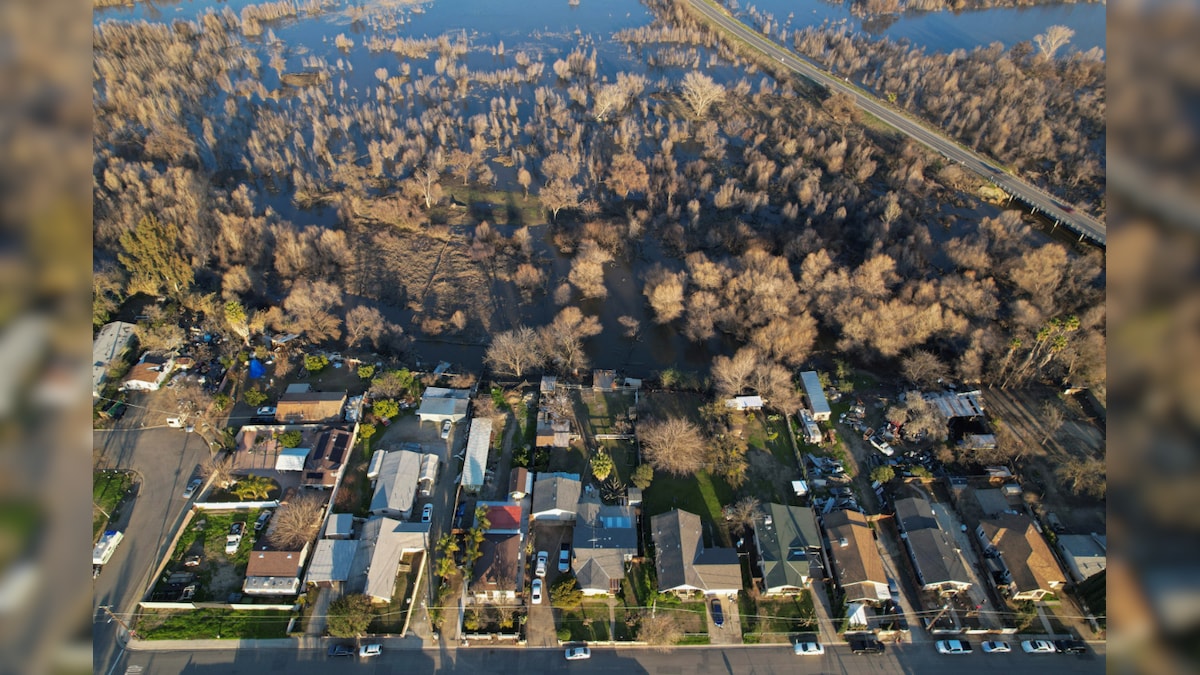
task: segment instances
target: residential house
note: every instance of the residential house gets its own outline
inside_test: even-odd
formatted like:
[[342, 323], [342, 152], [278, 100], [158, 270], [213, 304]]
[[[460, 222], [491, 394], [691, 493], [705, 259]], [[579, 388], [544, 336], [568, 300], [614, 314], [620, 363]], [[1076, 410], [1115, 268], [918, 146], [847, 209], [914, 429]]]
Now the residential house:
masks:
[[370, 505], [369, 511], [371, 515], [379, 515], [408, 520], [411, 516], [421, 467], [422, 454], [401, 450], [387, 453], [382, 463], [379, 476], [376, 480], [375, 489]]
[[994, 576], [998, 588], [1014, 601], [1034, 600], [1039, 601], [1046, 595], [1062, 588], [1066, 582], [1065, 577], [1049, 547], [1028, 516], [1005, 513], [993, 518], [983, 520], [975, 531], [986, 558], [1000, 561], [1001, 571]]
[[655, 562], [660, 592], [688, 593], [696, 591], [715, 594], [730, 594], [738, 592], [742, 587], [741, 567], [736, 550], [731, 548], [706, 548], [703, 543], [703, 532], [700, 516], [677, 509], [651, 517], [651, 534], [655, 547]]
[[342, 422], [342, 412], [346, 401], [347, 393], [343, 391], [339, 392], [322, 392], [307, 391], [303, 392], [287, 392], [281, 396], [276, 405], [276, 422], [290, 424], [334, 422]]
[[417, 414], [420, 422], [432, 422], [440, 424], [446, 420], [456, 424], [466, 418], [469, 402], [470, 390], [462, 389], [451, 389], [436, 387], [429, 387], [423, 392]]
[[812, 510], [807, 507], [798, 507], [768, 502], [756, 517], [753, 524], [760, 571], [767, 594], [795, 594], [807, 587], [810, 579], [810, 564], [814, 559], [819, 560], [821, 541]]
[[330, 515], [325, 528], [325, 537], [331, 539], [349, 539], [353, 537], [354, 518], [353, 514], [347, 513], [336, 513]]
[[1106, 569], [1106, 560], [1107, 538], [1096, 533], [1085, 535], [1063, 534], [1057, 536], [1057, 544], [1072, 579], [1076, 583], [1080, 583]]
[[540, 393], [543, 394], [553, 393], [555, 390], [557, 382], [557, 376], [551, 375], [543, 375], [540, 382]]
[[126, 391], [157, 391], [167, 379], [174, 366], [174, 358], [152, 354], [148, 353], [143, 354], [138, 363], [134, 364], [126, 375], [120, 388]]
[[326, 538], [318, 540], [305, 580], [306, 585], [313, 585], [326, 588], [341, 588], [342, 584], [348, 581], [351, 575], [355, 558], [361, 542], [353, 539], [334, 539]]
[[347, 593], [365, 593], [376, 603], [389, 603], [394, 595], [396, 578], [404, 555], [429, 551], [429, 523], [401, 522], [388, 517], [372, 517], [364, 524], [351, 570], [350, 577], [345, 586]]
[[534, 486], [530, 516], [532, 520], [575, 521], [581, 492], [581, 484], [578, 474], [538, 474]]
[[243, 592], [249, 595], [296, 595], [301, 587], [300, 574], [310, 546], [306, 543], [300, 551], [253, 550], [250, 554], [246, 570], [246, 576], [243, 586]]
[[92, 367], [93, 397], [99, 397], [107, 380], [108, 372], [130, 347], [134, 336], [134, 324], [117, 321], [103, 325], [93, 341], [93, 362]]
[[886, 601], [890, 598], [888, 578], [871, 530], [865, 515], [854, 510], [843, 510], [826, 514], [823, 519], [830, 546], [830, 570], [836, 583], [842, 590], [848, 603], [866, 603], [875, 604]]
[[953, 543], [952, 536], [941, 530], [933, 513], [931, 504], [926, 499], [913, 497], [895, 500], [896, 521], [922, 589], [928, 591], [935, 591], [943, 595], [956, 593], [965, 590], [972, 585], [960, 555]]
[[604, 505], [596, 494], [590, 494], [578, 499], [577, 519], [572, 542], [572, 567], [578, 583], [585, 595], [598, 595], [617, 593], [625, 576], [625, 567], [638, 553], [637, 516], [632, 506]]
[[340, 428], [327, 428], [322, 431], [307, 458], [304, 466], [303, 485], [307, 487], [326, 489], [333, 488], [346, 465], [346, 458], [352, 445], [352, 431]]
[[830, 419], [831, 411], [818, 375], [815, 371], [803, 371], [801, 375], [802, 383], [813, 418], [817, 421], [826, 421]]
[[485, 507], [485, 516], [489, 524], [487, 534], [521, 534], [521, 526], [522, 514], [520, 505], [506, 502], [486, 502], [480, 501], [476, 503], [476, 508]]
[[495, 534], [488, 532], [480, 545], [481, 557], [474, 563], [469, 590], [477, 601], [495, 601], [515, 600], [520, 576], [522, 555], [521, 546], [522, 538], [520, 534]]
[[492, 443], [492, 422], [491, 418], [477, 417], [471, 420], [469, 430], [461, 482], [462, 488], [469, 492], [476, 492], [482, 488], [485, 482], [488, 456]]

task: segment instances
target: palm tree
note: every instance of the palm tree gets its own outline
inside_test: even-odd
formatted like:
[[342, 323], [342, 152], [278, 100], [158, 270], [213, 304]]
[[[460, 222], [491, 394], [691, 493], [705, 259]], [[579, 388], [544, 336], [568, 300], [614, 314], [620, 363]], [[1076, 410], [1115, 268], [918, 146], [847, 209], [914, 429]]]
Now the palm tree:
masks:
[[275, 482], [265, 476], [251, 475], [237, 481], [230, 492], [243, 501], [256, 500], [265, 500], [275, 487]]

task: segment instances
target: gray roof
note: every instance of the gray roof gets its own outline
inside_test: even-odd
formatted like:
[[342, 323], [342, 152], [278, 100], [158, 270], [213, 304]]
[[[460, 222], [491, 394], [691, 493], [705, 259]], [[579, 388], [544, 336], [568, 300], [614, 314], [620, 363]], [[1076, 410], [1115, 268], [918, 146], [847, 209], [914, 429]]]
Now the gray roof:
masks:
[[394, 593], [396, 575], [402, 555], [407, 551], [427, 550], [430, 523], [408, 523], [385, 517], [376, 517], [370, 519], [364, 524], [358, 550], [353, 563], [351, 575], [355, 588], [376, 599], [390, 601]]
[[982, 396], [979, 390], [967, 392], [943, 392], [923, 393], [922, 398], [934, 405], [941, 415], [948, 419], [959, 417], [974, 417], [983, 415], [985, 410], [981, 400]]
[[432, 398], [423, 397], [417, 413], [419, 418], [423, 421], [429, 421], [425, 418], [448, 419], [455, 421], [465, 418], [468, 405], [468, 401], [463, 399], [438, 397]]
[[353, 514], [345, 513], [331, 514], [326, 526], [325, 536], [346, 538], [352, 535], [354, 518]]
[[710, 590], [742, 588], [741, 570], [736, 550], [721, 548], [704, 549], [701, 520], [698, 515], [676, 509], [653, 517], [651, 523], [651, 530], [656, 549], [655, 561], [660, 591], [691, 588]]
[[344, 539], [340, 540], [328, 539], [320, 539], [317, 543], [305, 582], [311, 583], [337, 581], [345, 581], [349, 579], [354, 559], [359, 546], [359, 541]]
[[806, 371], [801, 373], [802, 383], [809, 401], [810, 407], [815, 415], [823, 414], [827, 415], [831, 414], [831, 410], [827, 401], [817, 373], [814, 371]]
[[627, 557], [636, 556], [638, 539], [636, 515], [630, 506], [604, 505], [597, 496], [586, 496], [579, 500], [577, 520], [572, 542], [576, 577], [582, 589], [609, 591], [609, 580], [625, 578], [624, 565]]
[[390, 513], [394, 515], [411, 513], [420, 474], [422, 456], [418, 453], [407, 451], [394, 451], [388, 453], [383, 460], [369, 509], [371, 513]]
[[970, 584], [971, 580], [949, 536], [940, 529], [929, 502], [920, 498], [906, 498], [895, 501], [896, 517], [901, 529], [907, 536], [907, 543], [918, 575], [923, 585], [936, 585], [948, 583]]
[[438, 387], [427, 387], [422, 394], [422, 399], [445, 398], [467, 400], [470, 396], [470, 389], [457, 389]]
[[581, 485], [578, 479], [555, 475], [543, 478], [540, 474], [534, 485], [531, 511], [533, 515], [559, 509], [575, 513], [578, 507], [581, 491]]
[[113, 361], [125, 351], [130, 344], [134, 334], [134, 324], [116, 321], [104, 325], [95, 337], [93, 344], [93, 395], [99, 395], [101, 386], [107, 377], [107, 372]]
[[477, 489], [484, 484], [489, 451], [491, 447], [492, 433], [492, 419], [483, 417], [476, 417], [471, 420], [469, 430], [461, 482], [462, 486], [466, 489]]
[[810, 556], [820, 549], [820, 538], [811, 508], [770, 503], [763, 506], [766, 513], [761, 513], [756, 517], [754, 525], [756, 538], [765, 585], [768, 589], [789, 588], [803, 588], [809, 573]]

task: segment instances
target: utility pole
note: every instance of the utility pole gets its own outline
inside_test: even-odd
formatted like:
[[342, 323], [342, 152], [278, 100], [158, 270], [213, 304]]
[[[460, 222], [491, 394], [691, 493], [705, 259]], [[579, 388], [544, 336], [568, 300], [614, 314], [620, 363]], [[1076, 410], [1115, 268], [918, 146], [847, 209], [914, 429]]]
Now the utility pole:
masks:
[[111, 611], [111, 606], [107, 605], [97, 607], [106, 613], [110, 621], [115, 620], [122, 629], [132, 638], [137, 638], [136, 631], [132, 630], [129, 625], [116, 614]]

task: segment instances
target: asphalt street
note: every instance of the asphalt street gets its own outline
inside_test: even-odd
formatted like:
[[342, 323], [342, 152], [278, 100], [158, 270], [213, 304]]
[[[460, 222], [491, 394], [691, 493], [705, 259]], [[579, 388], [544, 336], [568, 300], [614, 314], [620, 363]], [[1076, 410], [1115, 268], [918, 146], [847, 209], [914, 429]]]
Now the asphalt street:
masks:
[[666, 650], [593, 647], [591, 660], [565, 662], [562, 649], [498, 648], [475, 646], [461, 649], [385, 651], [379, 658], [328, 658], [323, 651], [273, 649], [196, 652], [129, 652], [118, 673], [138, 673], [202, 675], [286, 673], [290, 675], [314, 675], [332, 672], [354, 672], [387, 675], [405, 673], [494, 673], [501, 674], [559, 672], [676, 675], [729, 675], [733, 673], [806, 673], [958, 675], [965, 672], [1010, 675], [1015, 672], [1104, 673], [1105, 661], [1102, 654], [1068, 655], [986, 654], [979, 652], [956, 656], [937, 655], [930, 643], [889, 648], [885, 655], [854, 655], [845, 647], [832, 648], [822, 657], [797, 657], [785, 644], [777, 647], [695, 647]]
[[156, 565], [169, 545], [191, 501], [181, 498], [187, 482], [197, 468], [209, 455], [207, 443], [199, 434], [158, 426], [161, 415], [150, 413], [143, 415], [132, 408], [116, 430], [92, 432], [97, 468], [130, 469], [137, 473], [139, 484], [133, 500], [126, 503], [114, 528], [124, 531], [126, 536], [98, 578], [93, 581], [93, 601], [96, 612], [93, 630], [93, 659], [97, 672], [105, 672], [121, 649], [116, 636], [120, 625], [99, 608], [107, 605], [117, 616], [128, 616], [149, 586]]
[[796, 72], [832, 91], [839, 91], [851, 95], [859, 107], [894, 128], [966, 168], [993, 182], [1002, 189], [1076, 232], [1104, 246], [1106, 241], [1106, 225], [1073, 208], [1069, 213], [1065, 206], [1045, 192], [1017, 177], [1002, 170], [982, 156], [966, 149], [940, 133], [905, 115], [847, 82], [822, 70], [703, 0], [692, 0], [692, 6], [731, 33]]

